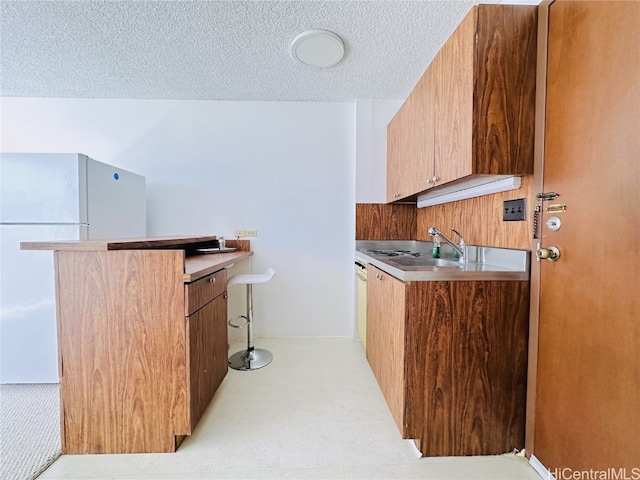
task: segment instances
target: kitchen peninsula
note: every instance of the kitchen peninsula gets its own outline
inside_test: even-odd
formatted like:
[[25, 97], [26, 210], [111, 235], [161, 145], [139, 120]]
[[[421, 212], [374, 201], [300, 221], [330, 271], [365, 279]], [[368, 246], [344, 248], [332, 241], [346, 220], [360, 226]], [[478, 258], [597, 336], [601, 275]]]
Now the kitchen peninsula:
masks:
[[174, 452], [185, 435], [190, 435], [227, 372], [227, 267], [252, 255], [248, 241], [227, 241], [227, 248], [214, 254], [203, 254], [202, 251], [215, 251], [218, 244], [216, 236], [197, 237], [151, 237], [147, 238], [58, 242], [23, 242], [20, 247], [25, 250], [54, 250], [60, 386], [62, 451], [66, 454]]

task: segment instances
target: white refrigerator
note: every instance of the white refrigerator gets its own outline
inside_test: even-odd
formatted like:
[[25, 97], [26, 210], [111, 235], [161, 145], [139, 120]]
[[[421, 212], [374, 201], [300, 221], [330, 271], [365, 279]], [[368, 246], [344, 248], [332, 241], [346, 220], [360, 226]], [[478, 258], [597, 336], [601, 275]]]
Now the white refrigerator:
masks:
[[142, 237], [146, 235], [145, 177], [96, 161], [82, 154], [48, 154], [0, 153], [0, 383], [58, 383], [57, 336], [53, 260], [52, 251], [20, 251], [20, 241], [76, 240]]

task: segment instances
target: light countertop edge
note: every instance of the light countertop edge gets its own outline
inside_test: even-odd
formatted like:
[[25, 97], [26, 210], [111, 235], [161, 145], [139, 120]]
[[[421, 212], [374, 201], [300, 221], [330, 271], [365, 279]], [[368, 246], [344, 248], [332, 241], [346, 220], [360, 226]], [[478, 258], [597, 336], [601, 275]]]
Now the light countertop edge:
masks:
[[220, 270], [229, 267], [238, 261], [244, 260], [253, 255], [253, 251], [234, 251], [236, 252], [209, 254], [190, 255], [185, 258], [185, 267], [184, 282], [189, 283], [195, 281], [203, 277]]

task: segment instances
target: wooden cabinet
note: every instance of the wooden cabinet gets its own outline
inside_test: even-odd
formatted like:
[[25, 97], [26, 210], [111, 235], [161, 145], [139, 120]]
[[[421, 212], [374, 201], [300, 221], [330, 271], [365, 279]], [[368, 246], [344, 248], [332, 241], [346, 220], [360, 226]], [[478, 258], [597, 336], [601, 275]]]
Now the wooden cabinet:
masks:
[[398, 427], [404, 436], [405, 432], [404, 406], [405, 402], [405, 379], [404, 374], [405, 346], [406, 289], [404, 283], [371, 265], [367, 269], [367, 301], [366, 356]]
[[433, 125], [434, 160], [433, 173], [428, 188], [432, 188], [464, 177], [473, 173], [472, 164], [475, 155], [472, 149], [474, 117], [474, 113], [483, 114], [480, 112], [474, 112], [474, 83], [476, 71], [476, 67], [480, 68], [482, 64], [482, 54], [478, 52], [480, 57], [477, 66], [474, 61], [477, 47], [474, 37], [488, 34], [489, 32], [479, 32], [477, 20], [478, 7], [475, 8], [466, 16], [442, 48], [433, 64], [436, 91], [433, 107], [435, 114]]
[[438, 281], [402, 282], [370, 265], [368, 269], [367, 316], [367, 357], [403, 438], [413, 438], [424, 456], [484, 455], [504, 453], [523, 448], [524, 440], [529, 299], [529, 287], [527, 281]]
[[[226, 374], [228, 369], [227, 352], [227, 307], [226, 284], [226, 270], [222, 270], [186, 286], [186, 304], [190, 315], [186, 317], [187, 354], [189, 380], [188, 382], [189, 390], [190, 426], [192, 432]], [[189, 307], [198, 309], [193, 312]]]
[[520, 175], [533, 173], [537, 6], [479, 5], [471, 10], [437, 54], [414, 89], [387, 127], [387, 201], [410, 200], [420, 192], [477, 175]]
[[435, 93], [433, 89], [436, 83], [432, 81], [433, 69], [428, 69], [412, 92], [387, 127], [387, 202], [398, 200], [425, 189], [427, 180], [433, 176], [433, 120], [436, 112], [428, 108]]
[[249, 250], [212, 255], [189, 255], [194, 246], [205, 246], [216, 237], [174, 238], [22, 244], [23, 249], [54, 249], [60, 381], [62, 451], [66, 454], [174, 452], [181, 437], [191, 433], [227, 371], [226, 282], [226, 267], [252, 254]]

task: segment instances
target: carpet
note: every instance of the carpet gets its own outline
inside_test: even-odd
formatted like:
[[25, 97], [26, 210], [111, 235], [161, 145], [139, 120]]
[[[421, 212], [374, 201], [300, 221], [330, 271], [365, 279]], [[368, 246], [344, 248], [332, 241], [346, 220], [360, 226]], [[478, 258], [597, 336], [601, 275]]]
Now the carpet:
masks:
[[30, 480], [35, 478], [61, 455], [59, 384], [1, 384], [0, 389], [0, 477], [4, 480]]

